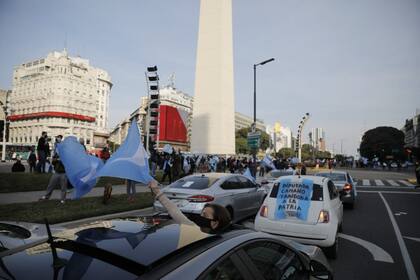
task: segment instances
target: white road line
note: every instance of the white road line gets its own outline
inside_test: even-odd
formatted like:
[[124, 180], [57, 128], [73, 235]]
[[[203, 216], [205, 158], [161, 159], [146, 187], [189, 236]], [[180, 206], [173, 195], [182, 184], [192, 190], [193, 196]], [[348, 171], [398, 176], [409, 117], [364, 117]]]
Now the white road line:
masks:
[[394, 263], [394, 262], [391, 256], [384, 250], [380, 247], [375, 244], [359, 238], [341, 233], [338, 233], [338, 236], [358, 244], [367, 249], [372, 255], [374, 260], [377, 261], [385, 262], [390, 263]]
[[412, 187], [413, 185], [414, 187], [414, 185], [404, 180], [401, 180], [397, 181], [404, 185]]
[[403, 237], [406, 239], [407, 239], [415, 241], [420, 242], [420, 238], [411, 237], [405, 236]]
[[371, 191], [361, 190], [357, 190], [357, 193], [376, 193], [381, 192], [381, 193], [398, 194], [405, 194], [416, 195], [420, 195], [420, 192], [416, 192], [400, 191], [387, 191], [381, 190]]
[[407, 271], [408, 277], [409, 280], [417, 280], [417, 276], [409, 255], [408, 251], [405, 244], [397, 223], [389, 206], [386, 200], [380, 191], [379, 193], [380, 196], [383, 201], [386, 208], [395, 232], [400, 249], [405, 265]]
[[384, 183], [380, 180], [374, 180], [376, 185], [379, 186], [384, 186]]
[[366, 179], [363, 179], [362, 181], [362, 185], [365, 186], [366, 186], [370, 185], [370, 181]]
[[400, 186], [398, 183], [393, 180], [387, 180], [390, 185], [393, 186]]

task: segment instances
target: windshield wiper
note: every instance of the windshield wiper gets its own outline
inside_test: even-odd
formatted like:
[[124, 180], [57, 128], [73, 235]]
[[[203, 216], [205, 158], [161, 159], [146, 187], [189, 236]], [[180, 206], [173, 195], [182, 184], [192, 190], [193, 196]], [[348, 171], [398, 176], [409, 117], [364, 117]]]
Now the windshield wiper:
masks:
[[122, 269], [138, 276], [143, 274], [148, 271], [147, 267], [137, 262], [106, 250], [96, 247], [91, 246], [86, 244], [77, 242], [72, 240], [56, 240], [57, 238], [53, 237], [51, 233], [48, 221], [45, 218], [45, 224], [47, 229], [48, 237], [47, 241], [51, 246], [54, 262], [54, 267], [60, 269], [66, 265], [66, 261], [61, 259], [57, 255], [56, 248], [62, 249], [74, 252], [88, 256], [102, 261]]

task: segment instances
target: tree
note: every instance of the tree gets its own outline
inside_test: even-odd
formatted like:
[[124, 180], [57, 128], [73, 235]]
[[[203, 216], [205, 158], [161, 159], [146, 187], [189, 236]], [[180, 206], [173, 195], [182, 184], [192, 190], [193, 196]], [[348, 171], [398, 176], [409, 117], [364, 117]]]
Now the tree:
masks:
[[281, 148], [276, 154], [276, 156], [284, 159], [290, 158], [295, 156], [295, 151], [291, 148]]
[[393, 127], [376, 127], [376, 128], [366, 131], [362, 138], [362, 141], [360, 145], [360, 152], [361, 156], [371, 159], [378, 157], [382, 161], [392, 158], [395, 159], [404, 159], [404, 133], [401, 131]]
[[[244, 128], [237, 130], [235, 133], [236, 153], [241, 153], [246, 154], [251, 152], [247, 145], [247, 136], [250, 131], [251, 131], [251, 128]], [[257, 129], [261, 134], [260, 143], [260, 149], [262, 150], [266, 150], [269, 146], [270, 142], [270, 138], [269, 135], [265, 132], [261, 130]]]

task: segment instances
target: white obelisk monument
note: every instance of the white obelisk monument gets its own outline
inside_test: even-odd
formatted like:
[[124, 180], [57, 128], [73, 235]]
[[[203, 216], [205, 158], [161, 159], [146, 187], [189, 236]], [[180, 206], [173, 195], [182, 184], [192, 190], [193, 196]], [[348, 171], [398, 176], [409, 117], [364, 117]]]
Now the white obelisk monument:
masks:
[[200, 9], [198, 42], [197, 53], [195, 83], [195, 90], [193, 108], [193, 114], [191, 142], [191, 152], [195, 153], [214, 154], [235, 154], [234, 94], [233, 52], [232, 23], [232, 0], [201, 0]]

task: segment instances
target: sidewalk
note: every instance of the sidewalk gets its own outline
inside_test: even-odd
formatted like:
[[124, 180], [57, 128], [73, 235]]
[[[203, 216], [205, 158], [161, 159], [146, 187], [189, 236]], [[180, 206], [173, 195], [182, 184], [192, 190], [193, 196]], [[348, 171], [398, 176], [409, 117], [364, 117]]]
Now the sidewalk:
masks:
[[[45, 195], [45, 191], [35, 191], [31, 192], [26, 192], [4, 193], [0, 193], [0, 204], [24, 203], [29, 202], [35, 202], [39, 200], [39, 198]], [[87, 194], [82, 197], [102, 197], [104, 192], [104, 187], [95, 187]], [[112, 191], [112, 195], [126, 194], [126, 185], [114, 185]], [[136, 185], [136, 191], [139, 193], [146, 192], [150, 192], [150, 190], [147, 186], [141, 185]], [[61, 193], [61, 189], [55, 189], [51, 195], [50, 199], [60, 199]], [[71, 199], [73, 196], [73, 192], [67, 194], [67, 199]]]

